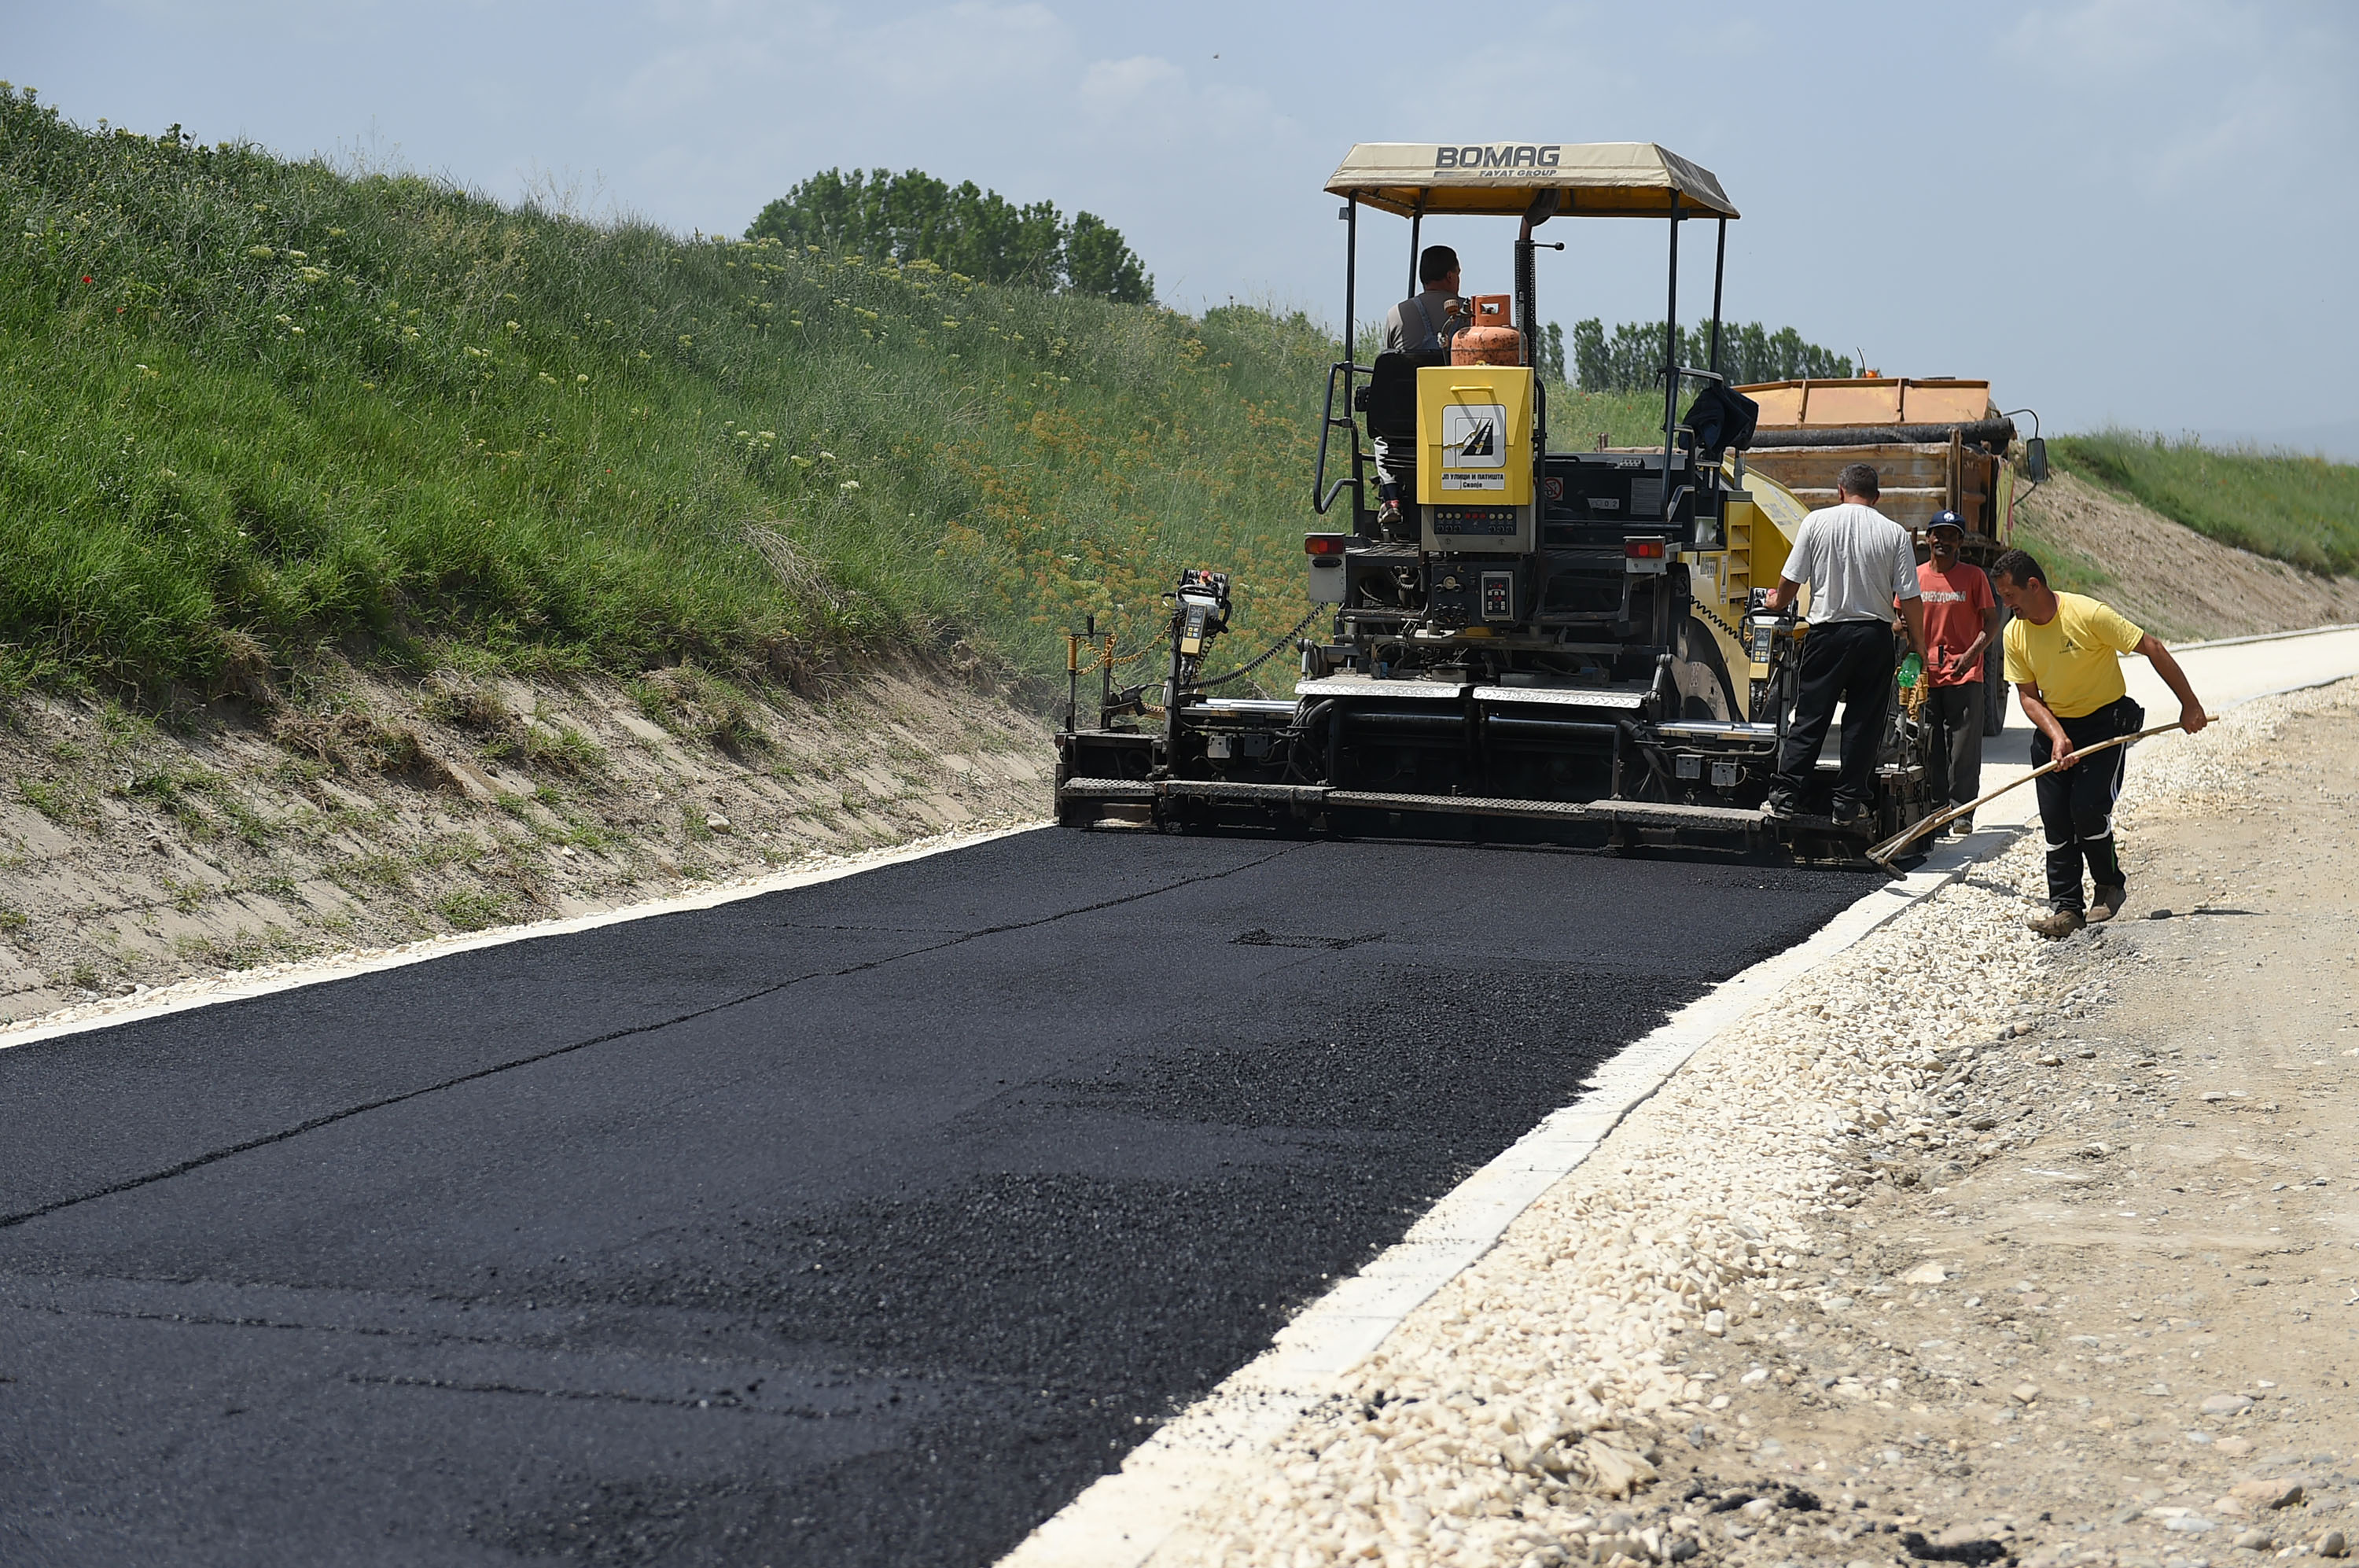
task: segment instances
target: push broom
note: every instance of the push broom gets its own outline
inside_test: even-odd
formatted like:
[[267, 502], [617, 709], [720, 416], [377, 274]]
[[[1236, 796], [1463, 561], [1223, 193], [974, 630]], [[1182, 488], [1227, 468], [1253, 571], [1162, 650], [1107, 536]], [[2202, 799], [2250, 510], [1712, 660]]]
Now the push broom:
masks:
[[2050, 761], [1971, 802], [1927, 817], [1903, 832], [1865, 850], [1866, 857], [1895, 876], [1905, 875], [1891, 864], [1891, 857], [1905, 846], [1962, 817], [1967, 816], [2001, 795], [2067, 765], [2111, 748], [2128, 745], [2182, 727], [2175, 722], [2077, 748], [2068, 758]]

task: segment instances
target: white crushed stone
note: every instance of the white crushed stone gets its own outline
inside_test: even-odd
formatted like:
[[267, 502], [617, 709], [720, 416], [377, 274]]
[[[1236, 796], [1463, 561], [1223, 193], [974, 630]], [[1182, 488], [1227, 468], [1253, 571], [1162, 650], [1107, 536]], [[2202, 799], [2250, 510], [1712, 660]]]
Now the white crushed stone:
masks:
[[2336, 683], [2256, 700], [2230, 710], [2196, 736], [2167, 735], [2134, 747], [2122, 800], [2125, 821], [2133, 824], [2141, 812], [2174, 817], [2231, 810], [2243, 800], [2244, 780], [2254, 751], [2277, 743], [2289, 720], [2311, 714], [2359, 715], [2359, 679]]
[[[1488, 1253], [1411, 1314], [1328, 1399], [1276, 1443], [1260, 1470], [1223, 1485], [1152, 1562], [1278, 1568], [1348, 1563], [1551, 1565], [1680, 1561], [1699, 1552], [1698, 1525], [1681, 1514], [1645, 1530], [1611, 1508], [1653, 1479], [1659, 1443], [1699, 1426], [1743, 1449], [1745, 1385], [1714, 1386], [1668, 1367], [1683, 1334], [1723, 1334], [1730, 1318], [1758, 1316], [1807, 1297], [1832, 1314], [1857, 1309], [1837, 1288], [1807, 1286], [1799, 1275], [1831, 1220], [1905, 1160], [1937, 1182], [2006, 1146], [1973, 1128], [1943, 1080], [1968, 1062], [2017, 1051], [2020, 1016], [2082, 983], [2101, 984], [2110, 942], [2103, 928], [2059, 944], [2030, 935], [2021, 922], [2045, 892], [2036, 833], [1800, 981], [1716, 1039], [1624, 1123], [1589, 1161], [1534, 1203]], [[2121, 816], [2129, 857], [2140, 819], [2232, 803], [2249, 757], [2298, 713], [2359, 710], [2359, 681], [2245, 704], [2197, 736], [2170, 735], [2137, 747]]]

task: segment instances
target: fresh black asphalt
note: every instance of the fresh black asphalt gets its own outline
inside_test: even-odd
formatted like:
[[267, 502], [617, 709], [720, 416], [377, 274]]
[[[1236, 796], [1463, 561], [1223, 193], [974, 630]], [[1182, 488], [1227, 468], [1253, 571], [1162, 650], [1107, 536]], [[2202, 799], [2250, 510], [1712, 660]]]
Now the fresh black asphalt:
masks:
[[1580, 1090], [1595, 1065], [1715, 981], [1800, 939], [1869, 886], [1854, 876], [1463, 847], [1219, 841], [1039, 832], [713, 909], [549, 937], [0, 1052], [0, 1563], [49, 1564], [987, 1563], [1109, 1468], [1163, 1417], [1254, 1356], [1291, 1312], [1397, 1238], [1421, 1209]]

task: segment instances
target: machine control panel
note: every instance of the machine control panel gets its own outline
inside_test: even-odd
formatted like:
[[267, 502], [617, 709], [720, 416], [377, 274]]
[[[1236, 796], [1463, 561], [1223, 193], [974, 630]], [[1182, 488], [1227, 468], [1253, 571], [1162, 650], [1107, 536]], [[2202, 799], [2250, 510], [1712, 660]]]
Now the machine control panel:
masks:
[[1520, 508], [1512, 506], [1437, 506], [1433, 509], [1435, 533], [1440, 534], [1499, 536], [1512, 536], [1518, 531]]
[[1435, 562], [1428, 605], [1432, 626], [1452, 629], [1473, 626], [1511, 624], [1530, 612], [1530, 598], [1523, 567], [1495, 561], [1482, 562]]
[[1420, 506], [1421, 546], [1429, 551], [1502, 554], [1528, 553], [1533, 547], [1535, 507], [1529, 505], [1467, 504], [1452, 503]]
[[1515, 620], [1515, 573], [1510, 571], [1485, 571], [1481, 577], [1481, 615], [1485, 622]]

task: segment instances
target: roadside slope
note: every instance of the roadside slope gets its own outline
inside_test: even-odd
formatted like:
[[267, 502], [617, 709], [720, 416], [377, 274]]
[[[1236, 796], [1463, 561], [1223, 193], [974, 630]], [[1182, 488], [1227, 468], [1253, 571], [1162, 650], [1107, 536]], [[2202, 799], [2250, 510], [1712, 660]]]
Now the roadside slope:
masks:
[[2322, 576], [2216, 541], [2139, 504], [2075, 476], [2059, 472], [2017, 510], [2017, 539], [2057, 573], [2060, 586], [2098, 594], [2168, 641], [2209, 639], [2359, 621], [2359, 578]]
[[973, 679], [905, 663], [756, 700], [691, 668], [632, 680], [432, 676], [421, 684], [339, 669], [334, 690], [307, 707], [171, 730], [114, 702], [21, 696], [0, 713], [0, 1021], [187, 978], [514, 922], [583, 914], [941, 832], [1034, 820], [1044, 814], [1049, 761], [1042, 724]]

